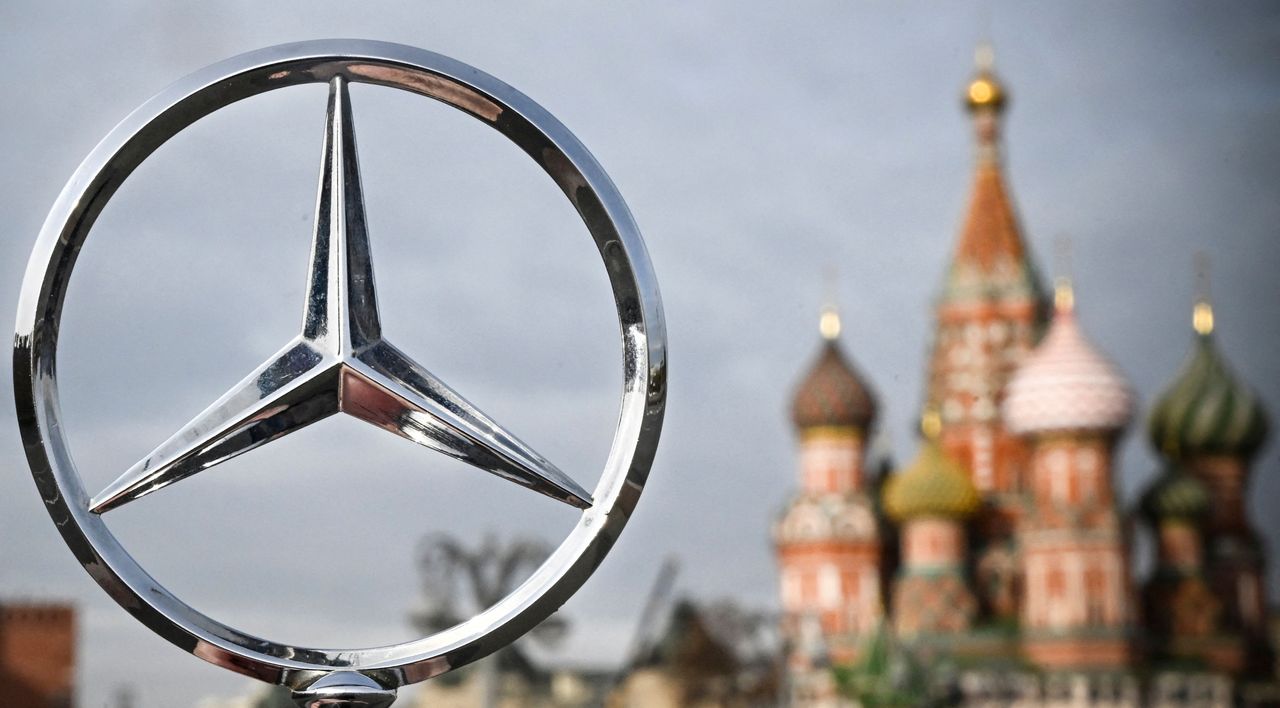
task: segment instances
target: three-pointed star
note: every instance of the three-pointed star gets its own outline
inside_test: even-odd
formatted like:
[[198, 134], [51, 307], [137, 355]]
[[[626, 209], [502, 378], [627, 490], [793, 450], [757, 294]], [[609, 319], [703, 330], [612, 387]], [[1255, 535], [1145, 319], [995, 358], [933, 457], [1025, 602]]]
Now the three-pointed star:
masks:
[[331, 83], [305, 315], [301, 334], [89, 502], [95, 514], [111, 510], [336, 413], [345, 413], [580, 509], [591, 506], [590, 495], [573, 480], [383, 338], [377, 305], [348, 89], [344, 78], [336, 76]]

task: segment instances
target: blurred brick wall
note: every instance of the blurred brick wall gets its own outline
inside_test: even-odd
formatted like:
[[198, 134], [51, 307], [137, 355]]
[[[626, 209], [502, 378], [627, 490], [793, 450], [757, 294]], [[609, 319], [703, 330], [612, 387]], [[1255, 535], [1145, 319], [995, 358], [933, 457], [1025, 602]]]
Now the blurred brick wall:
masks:
[[14, 603], [0, 605], [0, 706], [31, 708], [70, 708], [73, 704], [75, 652], [75, 611], [71, 606], [62, 604]]

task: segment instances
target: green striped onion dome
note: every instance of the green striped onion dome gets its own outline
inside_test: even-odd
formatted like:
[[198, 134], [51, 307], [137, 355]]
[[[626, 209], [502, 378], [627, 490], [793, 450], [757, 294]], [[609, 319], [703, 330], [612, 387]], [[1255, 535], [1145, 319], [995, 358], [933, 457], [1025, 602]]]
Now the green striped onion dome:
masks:
[[1211, 334], [1207, 332], [1197, 335], [1192, 355], [1175, 381], [1160, 397], [1152, 410], [1149, 422], [1149, 433], [1156, 448], [1169, 457], [1176, 458], [1197, 454], [1218, 454], [1249, 457], [1262, 445], [1269, 430], [1266, 413], [1257, 397], [1234, 377], [1214, 342]]
[[896, 521], [901, 522], [915, 517], [932, 516], [963, 519], [972, 515], [980, 508], [981, 500], [965, 469], [942, 450], [935, 439], [926, 438], [915, 461], [886, 481], [883, 492], [884, 511]]
[[1170, 463], [1143, 495], [1140, 501], [1140, 509], [1152, 521], [1167, 519], [1199, 520], [1208, 512], [1211, 502], [1209, 491], [1199, 479], [1180, 465]]
[[865, 430], [873, 423], [877, 409], [875, 397], [869, 386], [847, 359], [834, 339], [825, 339], [818, 359], [799, 385], [792, 403], [792, 420], [798, 429], [825, 427], [851, 427]]

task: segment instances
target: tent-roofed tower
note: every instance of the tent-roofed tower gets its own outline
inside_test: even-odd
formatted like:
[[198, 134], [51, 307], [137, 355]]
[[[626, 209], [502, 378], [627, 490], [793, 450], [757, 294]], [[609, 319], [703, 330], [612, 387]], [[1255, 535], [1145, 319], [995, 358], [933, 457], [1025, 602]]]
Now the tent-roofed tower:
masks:
[[1009, 540], [1016, 521], [1020, 471], [1027, 457], [1023, 443], [1004, 428], [999, 414], [1007, 381], [1037, 341], [1047, 309], [1043, 290], [1027, 249], [1003, 173], [1000, 145], [1001, 122], [1009, 94], [994, 73], [991, 49], [984, 45], [978, 49], [977, 73], [968, 86], [964, 100], [976, 131], [976, 153], [969, 201], [951, 261], [936, 304], [936, 325], [927, 381], [926, 406], [941, 412], [940, 445], [967, 470], [989, 508], [973, 540], [979, 553], [980, 586], [985, 606], [997, 616], [1012, 617], [1017, 610], [1012, 594], [1016, 564]]

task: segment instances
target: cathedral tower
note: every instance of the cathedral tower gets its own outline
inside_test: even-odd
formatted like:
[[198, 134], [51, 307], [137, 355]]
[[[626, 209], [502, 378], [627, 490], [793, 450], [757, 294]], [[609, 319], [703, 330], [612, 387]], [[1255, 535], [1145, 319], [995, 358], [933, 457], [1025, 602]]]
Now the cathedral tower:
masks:
[[1221, 601], [1225, 628], [1230, 632], [1243, 635], [1247, 649], [1245, 663], [1251, 671], [1265, 671], [1272, 660], [1267, 633], [1264, 549], [1248, 518], [1244, 502], [1252, 459], [1265, 440], [1269, 424], [1264, 410], [1252, 392], [1235, 378], [1214, 340], [1214, 313], [1207, 298], [1202, 297], [1193, 309], [1194, 344], [1192, 354], [1174, 382], [1163, 393], [1152, 410], [1149, 425], [1153, 445], [1167, 458], [1188, 468], [1207, 488], [1210, 500], [1205, 539], [1205, 563], [1210, 586]]
[[981, 47], [978, 54], [978, 71], [964, 98], [975, 127], [977, 146], [969, 205], [936, 308], [936, 325], [927, 381], [926, 406], [940, 411], [942, 422], [940, 445], [965, 468], [990, 509], [982, 515], [974, 542], [979, 554], [978, 569], [984, 604], [993, 615], [1006, 618], [1016, 617], [1015, 580], [1017, 564], [1011, 539], [1019, 508], [1020, 476], [1026, 453], [1021, 442], [1004, 428], [999, 414], [1008, 378], [1036, 343], [1043, 321], [1043, 293], [1025, 245], [1004, 179], [1000, 149], [1001, 122], [1008, 94], [993, 72], [990, 47]]
[[977, 609], [976, 600], [969, 586], [965, 561], [967, 549], [965, 523], [980, 507], [980, 499], [965, 470], [942, 449], [937, 439], [942, 425], [935, 411], [927, 411], [922, 422], [923, 442], [915, 461], [885, 481], [882, 504], [887, 515], [900, 525], [902, 565], [893, 586], [893, 627], [900, 637], [909, 639], [932, 635], [954, 635], [970, 629]]
[[1152, 658], [1158, 661], [1183, 664], [1194, 662], [1211, 669], [1238, 675], [1244, 667], [1244, 645], [1239, 636], [1223, 633], [1222, 602], [1209, 586], [1205, 569], [1204, 525], [1209, 513], [1211, 501], [1208, 490], [1196, 475], [1180, 464], [1169, 462], [1142, 496], [1138, 509], [1153, 531], [1156, 544], [1155, 567], [1143, 589], [1146, 626]]
[[819, 628], [832, 661], [852, 662], [865, 639], [875, 631], [883, 614], [880, 580], [880, 538], [873, 500], [867, 492], [864, 465], [866, 443], [876, 417], [876, 398], [868, 385], [843, 352], [839, 343], [840, 319], [833, 306], [823, 310], [820, 325], [822, 342], [819, 354], [796, 391], [792, 406], [792, 419], [799, 438], [799, 490], [775, 524], [773, 533], [780, 567], [784, 629], [793, 647], [803, 644], [801, 636]]
[[1131, 389], [1109, 361], [1096, 351], [1080, 330], [1074, 311], [1074, 293], [1065, 278], [1056, 288], [1054, 316], [1042, 344], [1028, 356], [1008, 385], [1004, 411], [1007, 428], [1025, 439], [1029, 453], [1027, 483], [1030, 506], [1019, 522], [1018, 535], [1024, 591], [1021, 611], [1024, 653], [1033, 663], [1049, 669], [1120, 668], [1133, 661], [1132, 635], [1134, 614], [1126, 540], [1117, 510], [1112, 478], [1114, 443], [1133, 415]]

